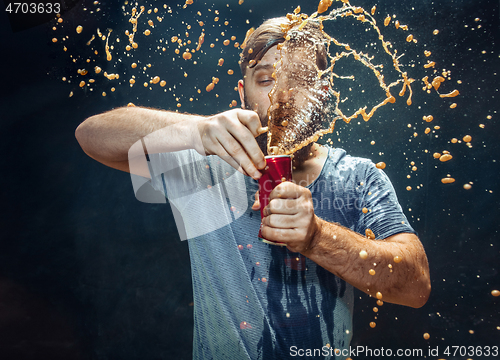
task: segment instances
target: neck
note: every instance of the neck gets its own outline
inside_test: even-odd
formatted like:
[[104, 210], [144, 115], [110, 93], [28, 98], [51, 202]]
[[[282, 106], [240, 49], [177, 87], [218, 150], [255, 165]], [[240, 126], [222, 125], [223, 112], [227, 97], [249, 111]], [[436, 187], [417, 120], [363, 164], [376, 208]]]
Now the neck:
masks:
[[322, 169], [328, 153], [328, 149], [325, 147], [315, 143], [303, 149], [308, 151], [304, 151], [305, 155], [301, 157], [294, 156], [292, 163], [293, 169], [292, 175], [293, 181], [297, 184], [305, 187], [312, 183], [319, 175]]

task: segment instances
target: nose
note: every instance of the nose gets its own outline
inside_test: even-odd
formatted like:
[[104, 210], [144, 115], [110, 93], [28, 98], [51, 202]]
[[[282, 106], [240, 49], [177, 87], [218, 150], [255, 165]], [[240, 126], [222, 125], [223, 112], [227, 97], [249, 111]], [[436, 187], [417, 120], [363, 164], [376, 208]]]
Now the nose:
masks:
[[277, 82], [277, 88], [275, 101], [282, 104], [285, 104], [286, 106], [290, 106], [290, 103], [293, 99], [296, 88], [296, 84], [291, 80], [284, 72]]

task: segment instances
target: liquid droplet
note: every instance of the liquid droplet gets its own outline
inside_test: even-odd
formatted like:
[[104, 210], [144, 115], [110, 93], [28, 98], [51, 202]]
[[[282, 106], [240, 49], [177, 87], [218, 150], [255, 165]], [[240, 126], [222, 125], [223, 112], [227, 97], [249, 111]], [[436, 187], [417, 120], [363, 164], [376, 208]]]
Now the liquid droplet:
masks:
[[441, 181], [443, 184], [447, 184], [454, 183], [455, 181], [455, 179], [450, 177], [445, 177], [447, 178], [442, 178]]
[[252, 326], [248, 323], [246, 321], [242, 321], [240, 324], [240, 329], [252, 329]]
[[366, 229], [365, 232], [366, 237], [373, 240], [374, 238], [375, 240], [375, 235], [371, 229]]

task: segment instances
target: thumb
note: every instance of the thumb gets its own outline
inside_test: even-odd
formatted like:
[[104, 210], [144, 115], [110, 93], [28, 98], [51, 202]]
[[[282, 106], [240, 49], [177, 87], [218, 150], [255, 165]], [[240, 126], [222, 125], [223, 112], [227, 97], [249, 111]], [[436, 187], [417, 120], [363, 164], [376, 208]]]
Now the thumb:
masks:
[[259, 192], [258, 190], [255, 194], [255, 201], [253, 205], [252, 206], [252, 210], [259, 210], [260, 208], [259, 196]]

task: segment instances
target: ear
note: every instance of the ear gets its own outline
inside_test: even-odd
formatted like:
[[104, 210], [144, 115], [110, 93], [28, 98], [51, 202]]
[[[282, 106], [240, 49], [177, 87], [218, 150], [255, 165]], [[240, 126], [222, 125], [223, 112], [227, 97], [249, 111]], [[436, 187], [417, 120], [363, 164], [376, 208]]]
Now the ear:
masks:
[[241, 108], [244, 109], [246, 105], [244, 99], [244, 82], [241, 78], [238, 82], [238, 90], [240, 98], [241, 104]]

